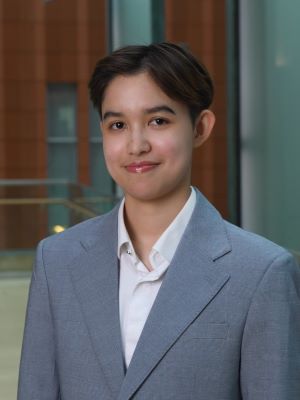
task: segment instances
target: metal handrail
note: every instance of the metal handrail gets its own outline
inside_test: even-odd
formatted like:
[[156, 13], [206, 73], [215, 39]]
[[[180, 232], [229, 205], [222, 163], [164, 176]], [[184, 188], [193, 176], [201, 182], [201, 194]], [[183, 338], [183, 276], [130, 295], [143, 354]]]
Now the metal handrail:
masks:
[[53, 179], [49, 178], [51, 179], [0, 179], [0, 187], [3, 186], [28, 186], [49, 185], [55, 185], [60, 184], [58, 185], [78, 184], [75, 182], [73, 182], [67, 179]]
[[63, 205], [71, 209], [88, 217], [94, 217], [98, 215], [96, 213], [72, 201], [61, 198], [24, 198], [20, 199], [16, 198], [8, 198], [6, 199], [0, 199], [0, 205], [48, 205], [46, 204], [55, 205]]

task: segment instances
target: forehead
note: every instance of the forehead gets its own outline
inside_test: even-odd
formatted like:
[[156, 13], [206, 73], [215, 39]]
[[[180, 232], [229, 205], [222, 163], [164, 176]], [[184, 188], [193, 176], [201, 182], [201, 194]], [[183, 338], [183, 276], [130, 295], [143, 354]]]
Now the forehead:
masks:
[[118, 107], [122, 106], [123, 107], [129, 106], [134, 104], [140, 107], [144, 105], [148, 107], [158, 102], [169, 103], [173, 103], [174, 105], [178, 102], [170, 98], [151, 77], [147, 72], [142, 72], [132, 75], [119, 75], [112, 80], [108, 85], [104, 93], [102, 104], [102, 109], [112, 106]]

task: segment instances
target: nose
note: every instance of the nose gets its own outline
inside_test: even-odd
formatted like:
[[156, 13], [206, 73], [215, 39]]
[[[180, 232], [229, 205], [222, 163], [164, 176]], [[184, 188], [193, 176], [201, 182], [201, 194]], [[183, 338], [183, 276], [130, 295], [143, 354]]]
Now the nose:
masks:
[[128, 143], [128, 150], [129, 154], [135, 155], [139, 155], [144, 153], [148, 153], [151, 149], [151, 145], [149, 141], [145, 132], [141, 129], [135, 129], [130, 132]]

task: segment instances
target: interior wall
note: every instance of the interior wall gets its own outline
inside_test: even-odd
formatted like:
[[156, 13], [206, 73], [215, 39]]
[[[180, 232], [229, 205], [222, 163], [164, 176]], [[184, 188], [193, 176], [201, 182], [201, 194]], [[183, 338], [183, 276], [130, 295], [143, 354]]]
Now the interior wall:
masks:
[[[89, 114], [88, 81], [96, 61], [106, 53], [106, 0], [64, 0], [47, 2], [40, 0], [1, 0], [0, 5], [0, 179], [47, 179], [48, 162], [47, 157], [48, 147], [46, 125], [46, 91], [48, 83], [74, 83], [77, 88], [78, 107], [77, 120], [78, 144], [78, 172], [79, 182], [88, 184], [90, 180], [89, 172]], [[47, 225], [47, 212], [42, 207], [23, 205], [25, 206], [0, 206], [1, 231], [0, 236], [0, 249], [31, 248], [38, 238], [45, 236]], [[43, 193], [37, 189], [33, 190], [23, 187], [16, 189], [11, 187], [7, 189], [0, 188], [2, 198], [18, 198], [45, 197], [48, 193]]]
[[199, 149], [195, 151], [193, 163], [192, 178], [193, 184], [198, 187], [219, 210], [223, 216], [228, 217], [227, 180], [227, 143], [226, 68], [226, 0], [165, 0], [165, 23], [166, 39], [174, 42], [187, 44], [192, 51], [206, 66], [212, 75], [215, 86], [215, 97], [212, 108], [216, 115], [217, 119], [212, 137]]

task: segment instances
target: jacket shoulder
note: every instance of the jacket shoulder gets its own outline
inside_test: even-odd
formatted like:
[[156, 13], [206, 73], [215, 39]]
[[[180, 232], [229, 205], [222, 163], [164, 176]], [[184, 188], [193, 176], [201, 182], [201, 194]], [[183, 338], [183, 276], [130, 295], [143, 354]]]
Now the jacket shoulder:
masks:
[[282, 257], [286, 257], [288, 258], [293, 257], [288, 250], [266, 238], [254, 233], [241, 228], [230, 223], [225, 221], [226, 230], [232, 247], [232, 252], [238, 256], [243, 258], [244, 262], [248, 262], [255, 266], [256, 264], [260, 265], [264, 263], [264, 262], [268, 263], [278, 258]]
[[95, 240], [103, 235], [103, 232], [109, 227], [113, 228], [116, 223], [117, 225], [117, 206], [113, 210], [107, 213], [100, 216], [94, 217], [77, 224], [71, 227], [60, 233], [47, 237], [42, 240], [43, 250], [53, 250], [57, 251], [62, 250], [66, 250], [66, 247], [70, 248], [73, 244], [77, 245], [79, 241], [84, 247], [88, 247], [92, 245]]

